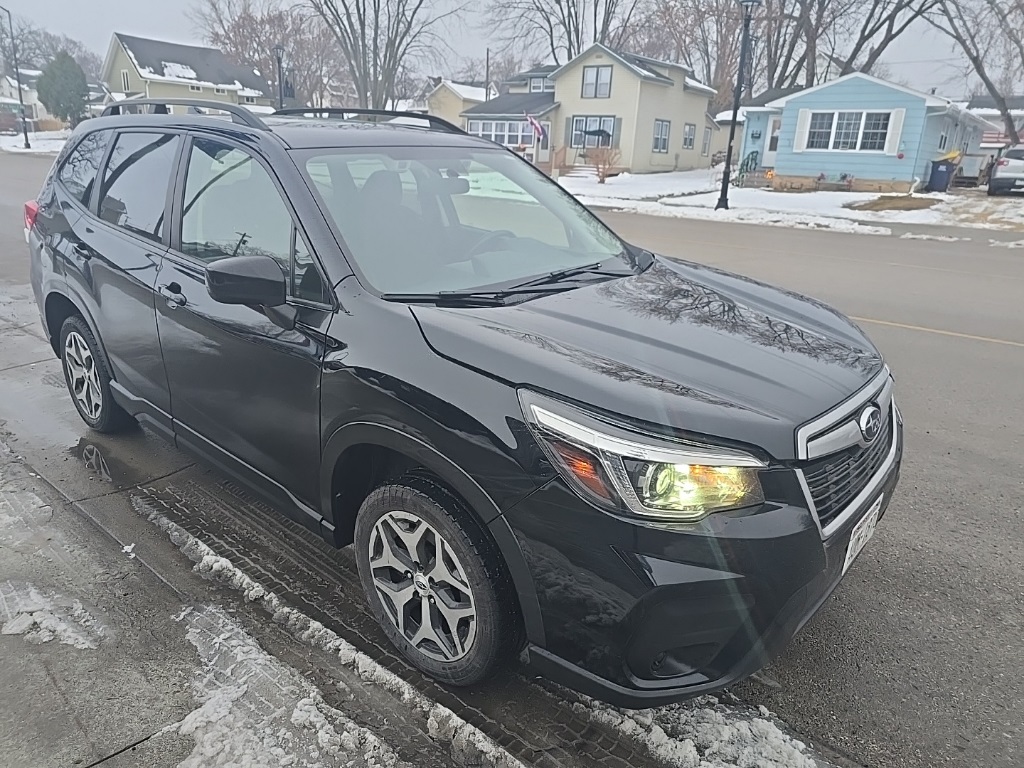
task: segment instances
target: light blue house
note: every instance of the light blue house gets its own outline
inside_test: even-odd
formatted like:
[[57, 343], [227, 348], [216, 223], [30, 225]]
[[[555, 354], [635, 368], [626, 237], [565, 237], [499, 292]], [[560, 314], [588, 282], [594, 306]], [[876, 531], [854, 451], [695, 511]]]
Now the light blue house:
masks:
[[993, 126], [949, 99], [917, 91], [862, 73], [854, 73], [781, 97], [760, 106], [745, 106], [740, 161], [742, 169], [767, 171], [774, 189], [848, 188], [857, 191], [906, 192], [917, 182], [920, 189], [928, 184], [932, 161], [956, 149], [965, 154], [965, 168], [985, 162], [980, 140]]

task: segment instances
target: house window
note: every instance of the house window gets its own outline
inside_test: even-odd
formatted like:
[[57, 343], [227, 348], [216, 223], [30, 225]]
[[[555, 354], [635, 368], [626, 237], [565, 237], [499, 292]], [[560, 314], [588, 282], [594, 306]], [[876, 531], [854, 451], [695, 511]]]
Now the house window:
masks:
[[584, 66], [583, 72], [582, 98], [609, 98], [612, 78], [612, 66]]
[[543, 90], [546, 92], [554, 92], [555, 88], [555, 84], [554, 81], [548, 78], [544, 78], [544, 86]]
[[655, 120], [654, 129], [653, 152], [658, 153], [667, 153], [669, 148], [670, 121], [662, 120]]
[[941, 133], [939, 138], [938, 147], [939, 150], [945, 150], [948, 144], [949, 133], [951, 126], [950, 120], [947, 119], [943, 120]]
[[544, 89], [544, 82], [545, 78], [530, 78], [530, 92], [534, 93], [538, 92], [542, 92]]
[[884, 151], [887, 143], [892, 112], [816, 112], [811, 114], [806, 147], [811, 150], [862, 151]]
[[710, 127], [706, 127], [704, 131], [702, 144], [701, 155], [705, 157], [709, 155], [712, 138], [712, 130]]
[[192, 92], [200, 92], [200, 94], [203, 90], [201, 86], [189, 84], [189, 90]]
[[250, 96], [245, 96], [244, 99], [244, 103], [249, 104], [255, 104], [256, 100], [254, 97]]
[[611, 147], [612, 143], [615, 124], [615, 116], [574, 116], [572, 120], [572, 133], [569, 145], [573, 148]]
[[468, 133], [486, 139], [505, 146], [515, 147], [520, 146], [533, 146], [535, 137], [534, 131], [527, 121], [490, 121], [470, 120], [468, 124]]
[[684, 123], [683, 144], [683, 149], [693, 150], [695, 146], [696, 124]]
[[218, 95], [226, 95], [227, 91], [226, 89], [222, 88], [214, 88], [214, 93]]
[[122, 91], [127, 94], [130, 90], [130, 79], [128, 70], [121, 70], [121, 77]]

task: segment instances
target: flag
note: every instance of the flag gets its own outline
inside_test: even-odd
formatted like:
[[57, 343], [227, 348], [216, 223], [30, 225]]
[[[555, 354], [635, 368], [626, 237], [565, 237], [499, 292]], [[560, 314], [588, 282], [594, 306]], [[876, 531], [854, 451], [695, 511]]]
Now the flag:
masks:
[[546, 134], [544, 129], [540, 122], [536, 120], [537, 119], [527, 113], [526, 120], [531, 126], [534, 132], [539, 139], [543, 140]]

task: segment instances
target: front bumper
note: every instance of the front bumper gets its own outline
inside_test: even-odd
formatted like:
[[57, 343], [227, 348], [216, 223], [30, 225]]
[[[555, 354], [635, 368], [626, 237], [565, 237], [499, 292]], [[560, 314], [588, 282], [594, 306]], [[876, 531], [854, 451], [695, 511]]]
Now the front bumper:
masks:
[[761, 476], [771, 501], [755, 511], [713, 515], [698, 525], [667, 530], [597, 512], [557, 478], [506, 514], [533, 576], [544, 627], [544, 639], [529, 646], [530, 665], [544, 676], [615, 705], [634, 708], [659, 706], [728, 687], [761, 669], [812, 618], [840, 582], [851, 532], [881, 493], [883, 516], [899, 479], [903, 447], [903, 423], [896, 421], [893, 458], [876, 476], [875, 490], [825, 538], [790, 469], [769, 470]]

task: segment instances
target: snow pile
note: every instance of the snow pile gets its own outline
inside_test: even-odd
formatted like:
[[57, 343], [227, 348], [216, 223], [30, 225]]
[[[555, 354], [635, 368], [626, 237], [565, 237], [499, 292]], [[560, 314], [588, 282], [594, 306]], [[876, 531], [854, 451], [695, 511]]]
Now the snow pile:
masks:
[[208, 546], [159, 512], [157, 508], [144, 498], [132, 497], [133, 508], [167, 533], [171, 540], [194, 564], [195, 571], [241, 592], [247, 601], [257, 602], [296, 637], [314, 646], [337, 655], [342, 663], [351, 668], [365, 681], [389, 691], [411, 709], [425, 717], [429, 735], [436, 741], [450, 744], [452, 756], [464, 763], [495, 768], [524, 768], [522, 764], [482, 732], [442, 705], [432, 701], [394, 673], [388, 670], [317, 621], [288, 606], [275, 594], [245, 574], [226, 558], [219, 556]]
[[187, 612], [180, 618], [187, 620], [187, 636], [199, 654], [203, 666], [192, 686], [201, 706], [179, 722], [162, 730], [161, 734], [175, 733], [194, 738], [195, 748], [178, 768], [201, 768], [288, 765], [300, 768], [354, 766], [397, 768], [408, 765], [400, 761], [395, 751], [371, 732], [325, 702], [318, 690], [296, 672], [268, 653], [221, 609], [210, 607]]
[[0, 585], [0, 635], [22, 635], [29, 643], [40, 644], [54, 641], [80, 649], [96, 649], [107, 632], [105, 627], [77, 600], [64, 597], [51, 592], [45, 592], [30, 584], [24, 584], [8, 581]]
[[999, 247], [1011, 249], [1024, 248], [1024, 240], [1014, 241], [1002, 241], [993, 239], [989, 241], [991, 247]]
[[597, 722], [612, 726], [644, 746], [653, 758], [678, 768], [824, 768], [824, 763], [810, 755], [804, 743], [789, 736], [768, 719], [770, 713], [763, 707], [759, 708], [760, 718], [721, 704], [713, 697], [706, 696], [687, 703], [652, 710], [625, 711], [594, 701], [573, 704], [575, 712]]
[[607, 179], [604, 184], [599, 184], [595, 174], [575, 174], [571, 172], [559, 178], [559, 183], [573, 195], [604, 199], [627, 200], [646, 200], [655, 201], [666, 198], [712, 192], [721, 185], [722, 168], [710, 169], [700, 169], [688, 171], [645, 174], [635, 174], [624, 173]]
[[940, 235], [921, 234], [908, 232], [900, 236], [900, 239], [933, 241], [951, 243], [951, 242], [970, 241], [970, 237], [960, 237]]

